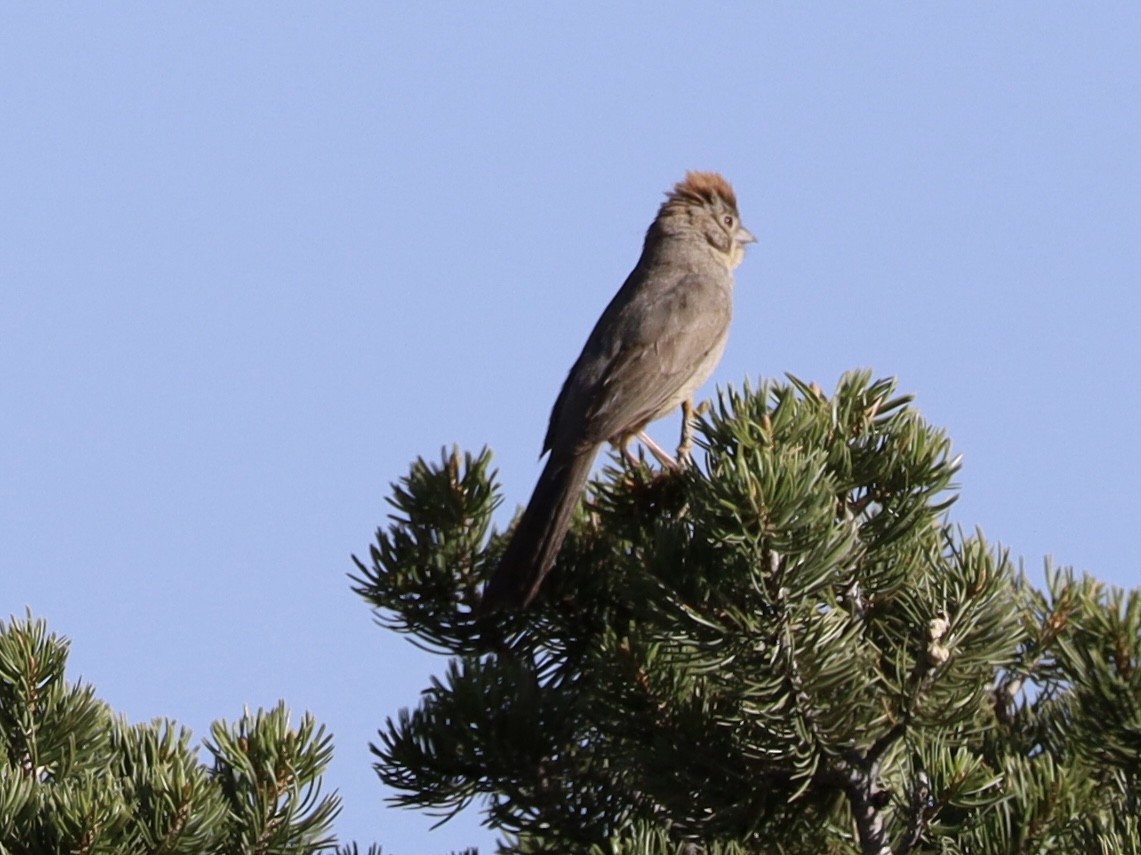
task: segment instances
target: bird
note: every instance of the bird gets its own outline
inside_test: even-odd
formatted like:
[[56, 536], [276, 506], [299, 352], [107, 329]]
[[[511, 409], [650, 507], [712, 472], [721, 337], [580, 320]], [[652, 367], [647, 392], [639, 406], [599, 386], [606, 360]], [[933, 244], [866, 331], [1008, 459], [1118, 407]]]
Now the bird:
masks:
[[554, 564], [600, 447], [609, 441], [621, 449], [648, 424], [682, 405], [688, 420], [694, 391], [709, 377], [724, 352], [732, 315], [733, 272], [743, 259], [746, 245], [757, 239], [741, 222], [735, 194], [729, 182], [717, 172], [691, 171], [669, 191], [645, 235], [640, 258], [595, 325], [553, 405], [543, 447], [547, 460], [529, 501], [483, 591], [478, 608], [484, 614], [527, 608], [537, 596], [542, 582]]

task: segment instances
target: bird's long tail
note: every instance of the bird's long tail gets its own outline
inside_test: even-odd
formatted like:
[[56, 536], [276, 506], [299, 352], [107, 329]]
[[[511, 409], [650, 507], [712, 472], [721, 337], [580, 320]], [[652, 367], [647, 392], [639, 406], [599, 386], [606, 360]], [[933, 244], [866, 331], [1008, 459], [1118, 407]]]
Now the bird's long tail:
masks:
[[483, 613], [526, 607], [535, 597], [543, 579], [553, 565], [571, 522], [573, 512], [584, 490], [597, 449], [590, 449], [570, 457], [551, 455], [494, 573], [485, 588], [480, 608]]

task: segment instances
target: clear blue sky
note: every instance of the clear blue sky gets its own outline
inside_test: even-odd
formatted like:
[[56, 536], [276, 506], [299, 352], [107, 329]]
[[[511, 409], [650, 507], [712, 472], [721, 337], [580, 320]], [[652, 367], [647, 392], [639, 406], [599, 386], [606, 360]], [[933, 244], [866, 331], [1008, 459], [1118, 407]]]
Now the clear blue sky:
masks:
[[[898, 377], [931, 421], [947, 427], [965, 461], [952, 519], [1010, 547], [1037, 574], [1046, 554], [1123, 586], [1137, 586], [1141, 318], [1141, 6], [1133, 3], [697, 4], [632, 4], [276, 3], [6, 5], [0, 21], [0, 615], [32, 610], [73, 641], [71, 670], [132, 721], [169, 715], [204, 735], [210, 721], [285, 698], [296, 713], [309, 709], [335, 733], [338, 756], [326, 782], [345, 797], [340, 835], [406, 855], [491, 843], [473, 811], [430, 833], [431, 818], [385, 808], [365, 743], [443, 665], [374, 625], [345, 578], [385, 517], [388, 486], [414, 458], [453, 444], [493, 447], [510, 509], [530, 494], [549, 405], [595, 319], [631, 266], [663, 192], [689, 168], [721, 170], [736, 186], [745, 222], [760, 238], [739, 271], [734, 329], [714, 384], [792, 372], [829, 388], [850, 367]], [[651, 431], [672, 440], [674, 421]]]

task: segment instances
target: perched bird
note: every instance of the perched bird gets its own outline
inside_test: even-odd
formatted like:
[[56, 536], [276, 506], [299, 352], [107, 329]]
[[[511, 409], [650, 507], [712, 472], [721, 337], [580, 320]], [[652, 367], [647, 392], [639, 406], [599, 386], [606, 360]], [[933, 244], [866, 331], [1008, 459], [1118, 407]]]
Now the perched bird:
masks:
[[731, 318], [732, 272], [743, 259], [745, 245], [757, 239], [740, 222], [735, 195], [729, 183], [716, 172], [691, 172], [669, 192], [647, 232], [640, 259], [601, 316], [567, 378], [553, 408], [543, 448], [549, 457], [532, 495], [483, 594], [480, 609], [484, 613], [530, 605], [555, 560], [599, 448], [608, 441], [621, 447], [650, 422], [684, 404], [689, 406], [693, 393], [709, 376], [724, 351]]

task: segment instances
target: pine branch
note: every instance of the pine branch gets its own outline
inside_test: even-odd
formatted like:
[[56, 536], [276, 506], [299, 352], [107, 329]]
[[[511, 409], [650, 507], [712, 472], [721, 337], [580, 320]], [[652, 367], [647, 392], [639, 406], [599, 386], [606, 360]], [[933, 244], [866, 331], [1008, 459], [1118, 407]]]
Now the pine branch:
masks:
[[203, 851], [223, 855], [307, 855], [333, 846], [330, 827], [340, 805], [337, 796], [320, 796], [320, 778], [331, 756], [331, 741], [308, 715], [295, 730], [283, 705], [241, 719], [232, 729], [217, 723], [208, 747], [216, 756], [213, 770], [201, 765], [189, 731], [164, 720], [130, 726], [95, 698], [92, 687], [68, 685], [64, 672], [68, 650], [68, 640], [48, 633], [45, 622], [28, 617], [0, 624], [0, 852], [40, 853], [97, 852], [109, 855], [200, 855]]
[[[399, 791], [398, 803], [447, 813], [480, 797], [489, 799], [488, 822], [509, 834], [507, 851], [676, 852], [687, 846], [790, 853], [909, 852], [959, 839], [967, 851], [1016, 851], [1029, 841], [1125, 840], [1130, 828], [1118, 819], [1131, 797], [1127, 760], [1135, 761], [1141, 604], [1057, 582], [1049, 599], [1032, 591], [1004, 553], [951, 527], [945, 519], [958, 462], [944, 433], [926, 424], [892, 382], [857, 373], [844, 376], [831, 396], [799, 379], [725, 392], [695, 427], [699, 461], [677, 473], [616, 459], [593, 484], [533, 609], [504, 616], [491, 632], [470, 617], [475, 593], [503, 547], [488, 521], [498, 497], [486, 454], [417, 462], [396, 489], [397, 515], [370, 551], [371, 567], [359, 562], [358, 590], [391, 626], [456, 659], [414, 710], [389, 721], [375, 750], [378, 774]], [[633, 840], [656, 841], [645, 850], [624, 848]]]

